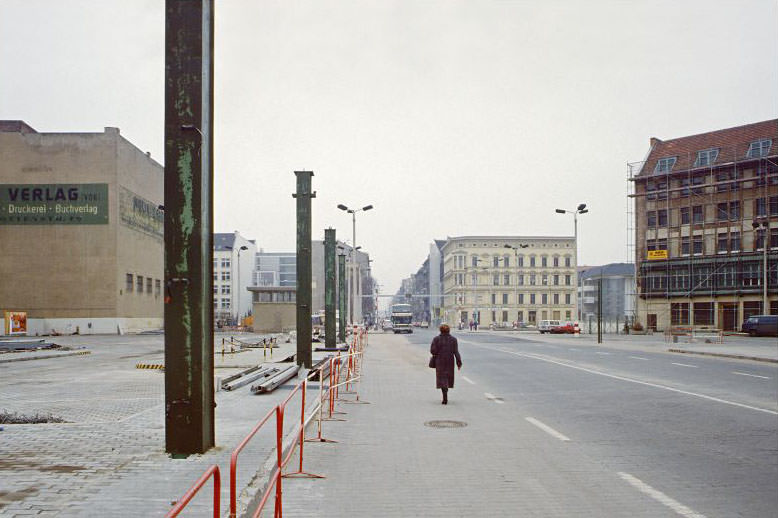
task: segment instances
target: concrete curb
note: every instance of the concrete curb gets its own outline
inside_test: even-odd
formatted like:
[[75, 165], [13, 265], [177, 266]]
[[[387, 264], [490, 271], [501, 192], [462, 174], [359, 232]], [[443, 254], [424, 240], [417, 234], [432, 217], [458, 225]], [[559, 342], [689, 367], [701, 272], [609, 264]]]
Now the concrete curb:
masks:
[[761, 357], [757, 357], [741, 355], [700, 351], [691, 351], [679, 349], [668, 349], [668, 352], [686, 354], [692, 354], [697, 355], [718, 357], [727, 358], [748, 360], [773, 363], [778, 363], [778, 359], [774, 359]]
[[59, 354], [53, 354], [36, 356], [19, 358], [5, 359], [0, 359], [0, 363], [5, 363], [36, 360], [72, 356], [86, 355], [91, 354], [91, 351], [75, 351]]

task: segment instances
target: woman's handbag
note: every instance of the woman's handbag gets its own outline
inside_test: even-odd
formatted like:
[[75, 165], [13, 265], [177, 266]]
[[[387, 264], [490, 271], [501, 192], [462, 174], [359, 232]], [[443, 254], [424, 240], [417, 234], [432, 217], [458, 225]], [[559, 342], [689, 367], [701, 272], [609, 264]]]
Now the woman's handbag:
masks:
[[433, 355], [430, 357], [429, 364], [429, 368], [436, 368], [436, 357], [437, 356]]

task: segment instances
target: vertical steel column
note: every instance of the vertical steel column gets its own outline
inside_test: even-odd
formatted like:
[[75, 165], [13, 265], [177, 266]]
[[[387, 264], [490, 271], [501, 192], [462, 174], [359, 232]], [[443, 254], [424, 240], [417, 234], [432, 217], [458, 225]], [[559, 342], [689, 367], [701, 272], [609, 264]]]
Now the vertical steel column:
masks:
[[339, 324], [340, 328], [338, 334], [338, 340], [340, 343], [344, 343], [346, 339], [346, 314], [347, 310], [346, 279], [345, 254], [342, 253], [338, 255], [338, 298]]
[[329, 228], [325, 230], [324, 257], [325, 293], [325, 347], [330, 348], [334, 348], [336, 344], [336, 311], [335, 307], [336, 303], [336, 229]]
[[165, 100], [165, 272], [165, 421], [166, 451], [176, 456], [205, 452], [215, 444], [214, 429], [212, 260], [213, 102], [213, 0], [166, 0]]
[[602, 343], [602, 272], [598, 282], [598, 300], [597, 304], [598, 310], [597, 308], [598, 331], [598, 343]]
[[296, 171], [297, 183], [297, 191], [293, 196], [297, 201], [296, 215], [297, 225], [297, 253], [296, 260], [297, 282], [296, 304], [297, 364], [309, 369], [312, 365], [312, 275], [311, 226], [311, 199], [317, 195], [311, 189], [313, 171]]

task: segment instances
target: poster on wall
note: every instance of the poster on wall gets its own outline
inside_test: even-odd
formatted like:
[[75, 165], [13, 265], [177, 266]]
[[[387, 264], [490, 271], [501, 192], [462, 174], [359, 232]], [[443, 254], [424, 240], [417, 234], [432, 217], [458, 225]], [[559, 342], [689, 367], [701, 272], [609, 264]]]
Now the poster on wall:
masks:
[[99, 184], [0, 184], [0, 225], [59, 225], [108, 224], [108, 183]]
[[27, 316], [26, 312], [16, 311], [5, 311], [5, 334], [10, 335], [27, 335]]

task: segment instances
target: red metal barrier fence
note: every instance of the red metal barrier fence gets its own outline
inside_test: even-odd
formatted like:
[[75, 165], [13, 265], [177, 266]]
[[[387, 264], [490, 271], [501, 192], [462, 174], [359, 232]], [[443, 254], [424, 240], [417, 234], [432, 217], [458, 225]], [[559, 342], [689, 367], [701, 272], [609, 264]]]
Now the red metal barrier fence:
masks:
[[[367, 340], [367, 334], [365, 330], [355, 332], [348, 354], [336, 357], [309, 373], [304, 380], [297, 384], [283, 402], [273, 408], [260, 420], [231, 453], [229, 478], [230, 486], [229, 516], [233, 518], [237, 517], [237, 464], [239, 454], [275, 413], [276, 419], [276, 463], [253, 517], [259, 517], [275, 488], [275, 516], [281, 518], [283, 504], [282, 478], [301, 477], [324, 478], [323, 476], [305, 472], [303, 466], [306, 420], [306, 402], [307, 388], [310, 378], [318, 373], [319, 383], [319, 398], [309, 414], [309, 421], [318, 413], [318, 431], [316, 437], [306, 441], [327, 442], [336, 442], [322, 438], [322, 425], [325, 397], [326, 393], [329, 416], [332, 421], [335, 401], [340, 400], [339, 389], [345, 384], [347, 388], [361, 378], [361, 365]], [[213, 510], [213, 518], [219, 518], [220, 500], [220, 472], [217, 465], [213, 465], [201, 476], [167, 514], [166, 518], [176, 517], [186, 506], [212, 475], [214, 479]], [[287, 405], [299, 391], [301, 395], [300, 420], [288, 437], [293, 437], [287, 455], [283, 456], [284, 430], [284, 416]], [[297, 471], [285, 475], [282, 470], [287, 465], [299, 447], [299, 462]], [[326, 392], [324, 386], [325, 381], [324, 370], [326, 365], [329, 369]], [[347, 367], [343, 382], [341, 367], [345, 363]], [[357, 391], [356, 402], [361, 402]]]

